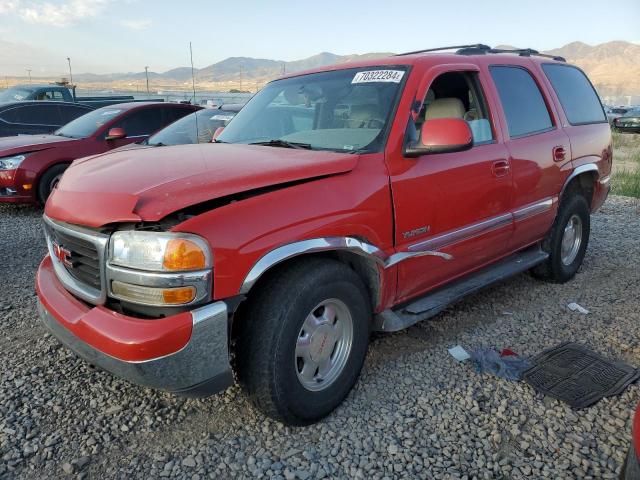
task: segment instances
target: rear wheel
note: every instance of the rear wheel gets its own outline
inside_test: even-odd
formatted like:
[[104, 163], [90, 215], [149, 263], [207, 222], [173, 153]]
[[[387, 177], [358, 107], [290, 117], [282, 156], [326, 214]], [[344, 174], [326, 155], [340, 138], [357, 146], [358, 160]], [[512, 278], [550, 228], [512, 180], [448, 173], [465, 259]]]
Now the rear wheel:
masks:
[[369, 337], [371, 312], [367, 292], [358, 275], [342, 263], [326, 259], [311, 259], [299, 262], [283, 269], [260, 286], [260, 290], [251, 299], [244, 318], [237, 321], [244, 321], [236, 353], [239, 379], [254, 404], [267, 415], [291, 425], [303, 425], [312, 423], [327, 415], [340, 404], [356, 382], [365, 358]]
[[68, 166], [66, 163], [61, 165], [56, 165], [48, 169], [42, 176], [38, 185], [38, 200], [44, 205], [47, 199], [53, 190], [57, 185]]
[[549, 258], [543, 263], [533, 269], [532, 273], [539, 278], [559, 283], [563, 283], [574, 277], [583, 261], [588, 243], [590, 232], [590, 215], [589, 206], [586, 199], [581, 195], [576, 194], [564, 200], [560, 206], [556, 220], [548, 237], [544, 244], [545, 249], [549, 254]]

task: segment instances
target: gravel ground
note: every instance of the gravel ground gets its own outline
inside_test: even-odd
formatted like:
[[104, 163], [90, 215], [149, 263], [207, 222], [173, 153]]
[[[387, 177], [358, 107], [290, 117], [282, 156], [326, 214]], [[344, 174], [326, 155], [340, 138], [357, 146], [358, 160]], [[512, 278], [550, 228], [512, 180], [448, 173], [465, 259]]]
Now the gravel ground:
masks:
[[[528, 356], [567, 340], [582, 342], [605, 355], [640, 367], [640, 220], [640, 203], [628, 198], [612, 197], [593, 219], [592, 237], [583, 269], [574, 280], [564, 285], [544, 284], [524, 274], [460, 302], [436, 318], [397, 334], [373, 337], [362, 376], [349, 398], [334, 414], [313, 427], [293, 429], [271, 421], [252, 409], [236, 386], [208, 400], [187, 400], [129, 385], [78, 360], [46, 333], [36, 316], [33, 274], [45, 250], [37, 209], [0, 206], [0, 323], [3, 332], [0, 348], [0, 478], [227, 478], [231, 477], [322, 478], [473, 478], [617, 478], [630, 438], [632, 412], [639, 399], [639, 386], [633, 385], [622, 394], [577, 413], [558, 401], [536, 394], [528, 385], [477, 374], [471, 365], [454, 362], [445, 349], [453, 345], [507, 347]], [[574, 300], [592, 311], [586, 316], [567, 311], [566, 305]]]

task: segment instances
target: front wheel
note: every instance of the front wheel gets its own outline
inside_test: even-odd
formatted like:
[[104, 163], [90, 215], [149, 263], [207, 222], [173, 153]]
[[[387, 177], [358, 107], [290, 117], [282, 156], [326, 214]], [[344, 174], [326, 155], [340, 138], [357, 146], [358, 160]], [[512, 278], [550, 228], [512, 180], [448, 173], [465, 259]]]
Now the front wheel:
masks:
[[237, 320], [244, 322], [236, 353], [240, 381], [253, 403], [266, 414], [276, 419], [292, 425], [304, 425], [312, 423], [327, 415], [340, 404], [355, 384], [363, 364], [368, 345], [371, 313], [368, 295], [362, 282], [355, 272], [342, 263], [328, 259], [312, 259], [299, 262], [283, 269], [260, 286], [260, 290], [251, 298], [245, 317]]
[[590, 212], [587, 200], [581, 195], [573, 195], [563, 201], [559, 208], [558, 214], [548, 238], [544, 243], [545, 250], [549, 251], [549, 258], [543, 263], [533, 269], [532, 273], [537, 277], [559, 283], [564, 283], [574, 277], [583, 261], [590, 236]]
[[44, 205], [54, 188], [56, 187], [69, 165], [65, 164], [56, 165], [48, 169], [42, 176], [38, 185], [38, 198], [42, 205]]

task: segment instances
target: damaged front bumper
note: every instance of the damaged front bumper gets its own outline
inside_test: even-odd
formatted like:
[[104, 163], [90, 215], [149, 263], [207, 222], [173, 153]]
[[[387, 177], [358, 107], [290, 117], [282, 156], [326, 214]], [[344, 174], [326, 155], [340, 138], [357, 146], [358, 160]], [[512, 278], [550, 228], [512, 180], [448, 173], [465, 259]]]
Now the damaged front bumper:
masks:
[[160, 319], [141, 319], [120, 314], [101, 306], [91, 307], [77, 299], [64, 289], [54, 273], [51, 258], [47, 256], [40, 265], [36, 278], [39, 312], [43, 322], [56, 338], [86, 361], [119, 377], [140, 385], [188, 396], [206, 396], [222, 391], [234, 382], [229, 359], [228, 334], [228, 310], [225, 302], [216, 302], [199, 308]]

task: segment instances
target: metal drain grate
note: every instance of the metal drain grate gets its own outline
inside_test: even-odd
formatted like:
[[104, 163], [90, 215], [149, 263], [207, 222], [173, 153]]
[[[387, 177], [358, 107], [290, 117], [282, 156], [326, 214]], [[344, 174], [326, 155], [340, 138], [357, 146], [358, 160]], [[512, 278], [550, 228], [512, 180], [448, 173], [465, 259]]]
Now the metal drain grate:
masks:
[[640, 376], [640, 372], [634, 368], [622, 363], [610, 361], [580, 344], [567, 342], [542, 352], [531, 360], [536, 365], [523, 373], [523, 379], [537, 391], [565, 402], [575, 409], [585, 408], [595, 403], [604, 397], [616, 395], [620, 393]]

